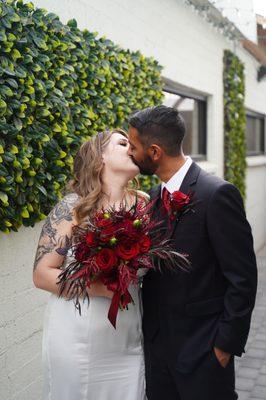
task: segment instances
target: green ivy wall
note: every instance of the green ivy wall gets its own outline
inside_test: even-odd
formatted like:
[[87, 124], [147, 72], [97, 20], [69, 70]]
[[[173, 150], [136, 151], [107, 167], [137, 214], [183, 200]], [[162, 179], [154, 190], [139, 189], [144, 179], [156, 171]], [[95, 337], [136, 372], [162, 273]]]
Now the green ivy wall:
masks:
[[245, 179], [246, 177], [246, 141], [245, 137], [246, 121], [244, 100], [245, 98], [245, 88], [244, 65], [235, 54], [228, 50], [224, 51], [224, 73], [223, 77], [224, 81], [224, 175], [225, 179], [234, 184], [240, 191], [244, 199], [246, 195]]
[[[38, 221], [44, 218], [61, 195], [61, 191], [70, 178], [74, 155], [82, 142], [99, 131], [116, 127], [123, 127], [128, 116], [135, 110], [161, 103], [162, 96], [161, 68], [154, 59], [144, 57], [141, 53], [122, 49], [104, 37], [99, 38], [96, 33], [79, 30], [75, 20], [69, 21], [67, 25], [62, 24], [56, 15], [41, 9], [35, 9], [34, 4], [10, 0], [5, 3], [0, 3], [0, 16], [1, 20], [0, 33], [0, 231], [8, 232], [17, 230], [21, 225], [32, 226]], [[143, 183], [146, 188], [150, 181], [144, 178]]]

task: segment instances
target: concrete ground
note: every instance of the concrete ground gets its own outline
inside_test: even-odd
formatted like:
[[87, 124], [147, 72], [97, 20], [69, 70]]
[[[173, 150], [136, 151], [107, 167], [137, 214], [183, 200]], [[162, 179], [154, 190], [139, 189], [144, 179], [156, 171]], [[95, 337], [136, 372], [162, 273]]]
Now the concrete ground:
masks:
[[257, 258], [259, 273], [259, 281], [257, 298], [255, 308], [253, 314], [251, 328], [245, 355], [240, 358], [236, 358], [236, 386], [239, 397], [239, 400], [266, 400], [266, 246], [257, 254]]

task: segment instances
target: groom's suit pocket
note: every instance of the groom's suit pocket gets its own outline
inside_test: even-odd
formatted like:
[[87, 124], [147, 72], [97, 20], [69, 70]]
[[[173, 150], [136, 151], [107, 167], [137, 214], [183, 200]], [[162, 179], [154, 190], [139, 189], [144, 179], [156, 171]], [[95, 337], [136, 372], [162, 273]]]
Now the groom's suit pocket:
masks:
[[212, 314], [221, 313], [224, 309], [224, 296], [219, 296], [221, 297], [217, 297], [204, 300], [186, 304], [185, 309], [186, 315], [194, 317], [200, 316], [204, 316]]

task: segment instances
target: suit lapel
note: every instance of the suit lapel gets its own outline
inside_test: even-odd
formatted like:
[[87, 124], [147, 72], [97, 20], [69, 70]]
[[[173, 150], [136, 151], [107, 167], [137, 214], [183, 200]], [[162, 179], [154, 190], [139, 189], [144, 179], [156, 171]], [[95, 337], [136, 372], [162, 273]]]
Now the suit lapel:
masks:
[[160, 197], [161, 191], [161, 184], [159, 184], [153, 188], [149, 191], [150, 199], [151, 200], [153, 200], [157, 198], [158, 197]]
[[[193, 162], [190, 167], [183, 181], [179, 190], [184, 193], [187, 194], [191, 191], [193, 191], [192, 186], [196, 183], [201, 169], [200, 168], [195, 162]], [[170, 238], [172, 237], [178, 224], [180, 218], [178, 217], [173, 221], [171, 229], [169, 233]]]

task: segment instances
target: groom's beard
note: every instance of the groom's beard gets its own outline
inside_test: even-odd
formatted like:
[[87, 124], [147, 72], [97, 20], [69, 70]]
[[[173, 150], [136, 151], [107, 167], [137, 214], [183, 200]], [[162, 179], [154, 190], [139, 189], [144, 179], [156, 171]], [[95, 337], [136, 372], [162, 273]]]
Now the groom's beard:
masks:
[[139, 161], [135, 160], [133, 156], [131, 156], [133, 162], [139, 167], [140, 173], [140, 174], [145, 175], [154, 175], [155, 171], [157, 170], [157, 166], [148, 156], [146, 157], [141, 161]]

